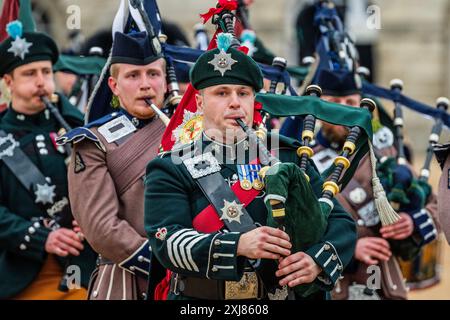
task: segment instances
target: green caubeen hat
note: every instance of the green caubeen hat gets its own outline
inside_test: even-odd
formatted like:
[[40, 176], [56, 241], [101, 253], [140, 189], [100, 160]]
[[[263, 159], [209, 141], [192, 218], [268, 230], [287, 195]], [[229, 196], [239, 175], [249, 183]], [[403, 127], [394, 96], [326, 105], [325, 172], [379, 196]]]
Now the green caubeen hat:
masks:
[[232, 37], [231, 34], [222, 33], [217, 36], [217, 48], [206, 52], [200, 56], [193, 67], [190, 72], [190, 79], [194, 88], [198, 90], [215, 85], [226, 84], [238, 84], [247, 85], [253, 87], [257, 92], [261, 90], [263, 86], [263, 75], [257, 63], [243, 52], [239, 50], [230, 47]]
[[17, 20], [8, 24], [6, 28], [9, 36], [0, 45], [0, 56], [2, 57], [0, 61], [0, 77], [20, 66], [33, 62], [49, 60], [54, 64], [58, 59], [58, 49], [54, 41], [47, 35], [43, 33], [28, 31], [24, 33], [22, 23]]

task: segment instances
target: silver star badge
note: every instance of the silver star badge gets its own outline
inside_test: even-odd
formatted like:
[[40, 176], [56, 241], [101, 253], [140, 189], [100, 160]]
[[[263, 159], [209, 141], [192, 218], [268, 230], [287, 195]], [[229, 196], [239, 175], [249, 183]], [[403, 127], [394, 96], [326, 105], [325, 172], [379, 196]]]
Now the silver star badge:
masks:
[[231, 66], [237, 62], [236, 60], [232, 59], [231, 54], [227, 54], [225, 51], [221, 50], [219, 54], [214, 54], [214, 58], [210, 61], [208, 63], [214, 66], [214, 71], [219, 71], [221, 74], [221, 76], [224, 76], [225, 72], [229, 70], [231, 70]]
[[41, 185], [36, 183], [37, 189], [35, 192], [36, 198], [35, 203], [39, 203], [40, 202], [45, 205], [46, 203], [50, 203], [51, 204], [54, 202], [53, 199], [56, 195], [54, 191], [56, 187], [57, 186], [45, 184]]
[[229, 202], [226, 200], [224, 200], [224, 206], [221, 210], [223, 214], [222, 215], [220, 219], [223, 220], [228, 220], [228, 222], [237, 221], [235, 222], [241, 223], [240, 218], [243, 214], [242, 209], [244, 205], [242, 204], [238, 204], [234, 199], [233, 202]]
[[10, 52], [14, 54], [14, 56], [19, 56], [22, 60], [24, 59], [26, 54], [29, 53], [29, 48], [34, 44], [30, 42], [27, 42], [25, 38], [22, 38], [18, 37], [13, 41], [11, 42], [11, 46], [8, 50], [8, 52]]

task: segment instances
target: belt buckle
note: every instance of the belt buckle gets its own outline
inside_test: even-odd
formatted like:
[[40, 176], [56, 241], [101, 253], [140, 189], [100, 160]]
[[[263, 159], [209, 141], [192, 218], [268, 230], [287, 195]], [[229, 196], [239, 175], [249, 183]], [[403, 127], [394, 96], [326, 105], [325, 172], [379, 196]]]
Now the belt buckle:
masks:
[[225, 281], [225, 300], [233, 300], [250, 299], [254, 299], [258, 298], [258, 278], [255, 272], [244, 272], [244, 274], [240, 281]]

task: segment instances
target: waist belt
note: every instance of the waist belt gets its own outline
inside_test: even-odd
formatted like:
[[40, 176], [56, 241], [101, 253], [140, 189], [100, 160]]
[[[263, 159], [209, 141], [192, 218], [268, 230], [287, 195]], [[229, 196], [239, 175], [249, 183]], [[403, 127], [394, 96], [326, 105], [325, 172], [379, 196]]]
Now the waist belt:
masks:
[[255, 272], [244, 272], [244, 274], [240, 281], [232, 281], [216, 280], [192, 277], [187, 277], [174, 273], [172, 274], [170, 284], [170, 292], [176, 295], [182, 294], [183, 296], [206, 300], [232, 300], [255, 299], [261, 299], [265, 297], [265, 292], [262, 284], [259, 278]]

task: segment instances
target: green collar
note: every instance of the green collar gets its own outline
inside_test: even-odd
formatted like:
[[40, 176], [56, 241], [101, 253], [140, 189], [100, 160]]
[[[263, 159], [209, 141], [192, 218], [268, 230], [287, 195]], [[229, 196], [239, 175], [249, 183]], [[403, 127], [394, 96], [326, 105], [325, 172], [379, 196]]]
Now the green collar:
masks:
[[253, 153], [256, 158], [256, 149], [255, 147], [254, 152], [250, 152], [250, 144], [247, 138], [245, 138], [238, 142], [233, 144], [226, 144], [219, 142], [215, 141], [209, 137], [203, 132], [201, 138], [201, 153], [211, 152], [221, 164], [241, 164], [248, 163]]
[[2, 124], [12, 129], [25, 130], [30, 130], [43, 131], [54, 130], [56, 124], [49, 110], [45, 109], [37, 113], [31, 115], [27, 115], [16, 111], [11, 104], [10, 104], [2, 119]]

